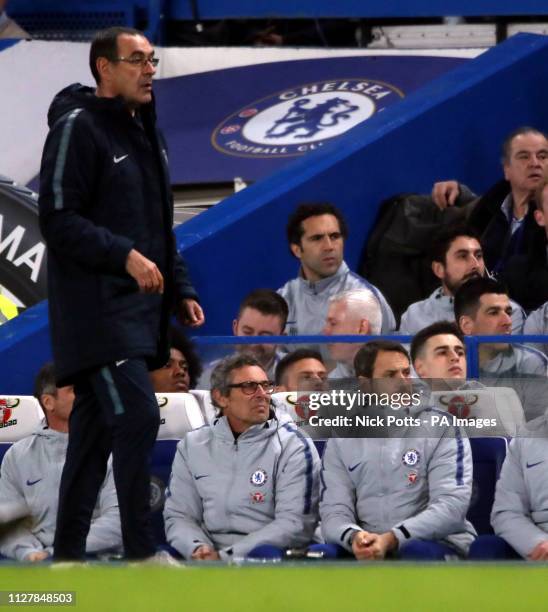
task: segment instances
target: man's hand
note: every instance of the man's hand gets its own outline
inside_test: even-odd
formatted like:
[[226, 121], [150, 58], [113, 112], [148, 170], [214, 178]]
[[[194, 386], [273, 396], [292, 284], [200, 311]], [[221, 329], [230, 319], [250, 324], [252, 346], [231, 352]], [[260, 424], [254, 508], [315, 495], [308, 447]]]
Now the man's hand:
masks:
[[183, 299], [178, 315], [179, 321], [184, 325], [188, 325], [191, 327], [199, 327], [204, 323], [205, 317], [202, 309], [198, 302], [192, 299]]
[[191, 560], [206, 560], [211, 561], [220, 560], [220, 557], [217, 551], [208, 545], [201, 545], [195, 549], [191, 556]]
[[352, 550], [357, 560], [377, 560], [384, 559], [387, 553], [391, 550], [396, 548], [398, 543], [396, 538], [391, 531], [383, 534], [372, 533], [364, 531], [361, 531], [356, 533], [352, 541]]
[[134, 278], [138, 285], [141, 293], [158, 293], [162, 294], [164, 290], [164, 280], [162, 275], [155, 263], [145, 257], [133, 248], [129, 253], [126, 262], [126, 271]]
[[544, 540], [535, 546], [535, 547], [528, 556], [528, 559], [532, 561], [544, 561], [548, 560], [548, 540]]
[[45, 551], [36, 551], [30, 553], [25, 557], [25, 561], [34, 563], [36, 562], [40, 562], [48, 558], [49, 554]]
[[435, 204], [442, 210], [449, 206], [453, 206], [460, 193], [458, 181], [453, 180], [436, 182], [433, 187], [431, 196]]

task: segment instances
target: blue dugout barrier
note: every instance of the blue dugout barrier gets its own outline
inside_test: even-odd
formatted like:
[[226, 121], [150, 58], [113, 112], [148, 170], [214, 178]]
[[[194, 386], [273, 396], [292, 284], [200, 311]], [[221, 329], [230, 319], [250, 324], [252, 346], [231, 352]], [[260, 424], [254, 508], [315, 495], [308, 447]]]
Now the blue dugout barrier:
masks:
[[[345, 343], [362, 344], [369, 341], [378, 340], [391, 340], [405, 344], [409, 344], [412, 339], [412, 335], [398, 335], [368, 336], [350, 335], [330, 336], [321, 335], [317, 336], [266, 336], [251, 337], [217, 336], [195, 337], [194, 339], [201, 353], [206, 348], [253, 345], [260, 344], [275, 344], [286, 345], [290, 351], [292, 345], [314, 345], [318, 346], [335, 343]], [[467, 378], [475, 379], [480, 376], [479, 367], [478, 351], [481, 344], [493, 344], [497, 343], [537, 345], [540, 351], [547, 341], [547, 337], [542, 335], [529, 335], [517, 334], [512, 336], [503, 335], [483, 336], [485, 335], [469, 336], [464, 338], [466, 350], [467, 364]]]
[[[298, 264], [289, 253], [285, 237], [285, 221], [298, 202], [330, 200], [343, 210], [351, 230], [346, 247], [346, 260], [352, 268], [356, 267], [364, 241], [374, 221], [379, 203], [397, 192], [429, 192], [435, 179], [456, 178], [481, 192], [500, 177], [499, 147], [506, 134], [517, 126], [531, 124], [543, 130], [548, 129], [546, 106], [548, 83], [548, 38], [522, 33], [438, 79], [350, 131], [336, 141], [300, 159], [179, 227], [176, 232], [179, 247], [185, 256], [206, 312], [207, 322], [199, 335], [228, 333], [240, 300], [247, 292], [258, 287], [278, 287], [297, 274]], [[10, 393], [29, 393], [33, 374], [39, 368], [48, 349], [44, 347], [47, 323], [43, 304], [0, 327], [0, 388]]]

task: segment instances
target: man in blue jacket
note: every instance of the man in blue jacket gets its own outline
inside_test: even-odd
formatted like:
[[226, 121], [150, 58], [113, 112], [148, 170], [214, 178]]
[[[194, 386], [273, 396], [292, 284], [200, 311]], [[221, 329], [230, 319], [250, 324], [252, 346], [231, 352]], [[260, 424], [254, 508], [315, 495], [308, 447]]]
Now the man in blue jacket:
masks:
[[177, 249], [172, 231], [173, 209], [165, 144], [156, 126], [151, 84], [158, 61], [148, 40], [137, 29], [113, 28], [97, 33], [90, 50], [90, 67], [98, 87], [94, 89], [75, 84], [57, 94], [47, 114], [50, 130], [43, 153], [39, 204], [41, 229], [48, 247], [49, 314], [58, 385], [74, 384], [76, 399], [70, 422], [68, 451], [61, 486], [54, 556], [58, 559], [83, 559], [91, 515], [101, 482], [104, 478], [108, 456], [112, 451], [114, 475], [119, 502], [125, 553], [128, 558], [141, 559], [153, 556], [155, 549], [149, 522], [149, 487], [148, 456], [157, 434], [159, 414], [148, 372], [168, 362], [167, 326], [172, 312], [191, 325], [199, 325], [205, 320]]

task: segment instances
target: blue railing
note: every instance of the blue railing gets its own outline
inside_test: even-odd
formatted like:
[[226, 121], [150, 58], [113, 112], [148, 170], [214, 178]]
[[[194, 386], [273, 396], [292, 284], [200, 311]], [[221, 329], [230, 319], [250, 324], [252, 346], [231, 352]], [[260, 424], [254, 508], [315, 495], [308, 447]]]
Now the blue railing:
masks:
[[[391, 340], [405, 344], [409, 344], [414, 336], [408, 335], [394, 335], [374, 336], [352, 335], [328, 336], [324, 335], [308, 336], [291, 336], [282, 335], [278, 336], [245, 336], [241, 337], [229, 336], [219, 336], [195, 337], [194, 340], [198, 347], [206, 347], [223, 346], [268, 344], [291, 345], [309, 345], [314, 344], [321, 345], [337, 343], [363, 343], [373, 340]], [[538, 335], [522, 335], [468, 336], [464, 338], [467, 358], [467, 378], [478, 378], [480, 374], [478, 353], [481, 343], [495, 344], [493, 343], [540, 345], [548, 344], [548, 336]]]

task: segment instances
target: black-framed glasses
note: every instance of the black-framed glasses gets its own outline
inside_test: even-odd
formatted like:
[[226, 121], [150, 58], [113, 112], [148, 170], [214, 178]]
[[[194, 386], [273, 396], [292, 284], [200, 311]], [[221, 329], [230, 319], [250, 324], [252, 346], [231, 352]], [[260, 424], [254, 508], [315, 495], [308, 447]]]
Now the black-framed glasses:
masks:
[[160, 60], [156, 57], [134, 56], [136, 57], [124, 58], [126, 57], [119, 57], [112, 60], [114, 62], [125, 62], [133, 66], [139, 66], [144, 69], [149, 62], [155, 69], [158, 65]]
[[274, 391], [275, 386], [273, 382], [267, 380], [258, 382], [256, 381], [245, 381], [238, 383], [229, 384], [228, 387], [231, 388], [240, 388], [244, 394], [248, 395], [252, 395], [256, 393], [259, 385], [265, 393], [270, 394]]

